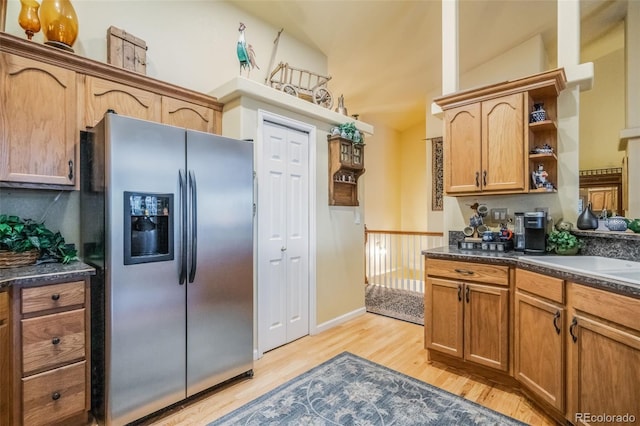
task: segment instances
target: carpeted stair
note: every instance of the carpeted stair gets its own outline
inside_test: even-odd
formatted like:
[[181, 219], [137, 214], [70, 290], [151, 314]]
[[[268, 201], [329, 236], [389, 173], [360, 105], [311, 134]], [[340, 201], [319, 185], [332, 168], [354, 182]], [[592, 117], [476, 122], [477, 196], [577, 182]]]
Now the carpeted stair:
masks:
[[422, 293], [404, 290], [392, 289], [383, 286], [370, 284], [365, 286], [365, 305], [367, 312], [370, 312], [414, 323], [424, 325], [424, 296]]

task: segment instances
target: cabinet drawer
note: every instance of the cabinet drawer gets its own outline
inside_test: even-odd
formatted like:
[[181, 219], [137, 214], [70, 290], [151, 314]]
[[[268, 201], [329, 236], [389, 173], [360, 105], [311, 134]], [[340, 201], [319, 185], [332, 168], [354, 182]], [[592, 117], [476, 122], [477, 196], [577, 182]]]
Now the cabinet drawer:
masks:
[[570, 294], [570, 303], [577, 311], [581, 311], [630, 328], [631, 329], [640, 332], [640, 299], [625, 296], [597, 289], [574, 283], [570, 283], [568, 291]]
[[443, 260], [437, 259], [426, 259], [426, 273], [430, 276], [436, 276], [449, 278], [457, 280], [480, 282], [491, 284], [508, 286], [509, 282], [509, 268], [506, 266]]
[[521, 269], [517, 269], [516, 274], [516, 287], [519, 289], [559, 303], [564, 305], [564, 283], [562, 279], [555, 278]]
[[32, 426], [50, 424], [53, 419], [59, 420], [86, 411], [86, 361], [77, 363], [33, 376], [22, 380], [23, 386], [23, 424]]
[[25, 314], [52, 309], [84, 304], [85, 297], [84, 290], [84, 281], [73, 282], [22, 289], [22, 313]]
[[85, 309], [76, 310], [22, 320], [23, 374], [27, 375], [39, 370], [64, 363], [75, 361], [85, 358]]

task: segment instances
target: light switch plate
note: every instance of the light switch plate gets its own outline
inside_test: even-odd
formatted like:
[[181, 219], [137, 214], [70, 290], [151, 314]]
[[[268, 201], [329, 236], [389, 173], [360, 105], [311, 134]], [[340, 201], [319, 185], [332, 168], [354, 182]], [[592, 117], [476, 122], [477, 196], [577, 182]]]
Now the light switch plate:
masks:
[[490, 218], [492, 222], [503, 222], [507, 220], [508, 218], [508, 209], [506, 208], [493, 208], [491, 209], [490, 210]]

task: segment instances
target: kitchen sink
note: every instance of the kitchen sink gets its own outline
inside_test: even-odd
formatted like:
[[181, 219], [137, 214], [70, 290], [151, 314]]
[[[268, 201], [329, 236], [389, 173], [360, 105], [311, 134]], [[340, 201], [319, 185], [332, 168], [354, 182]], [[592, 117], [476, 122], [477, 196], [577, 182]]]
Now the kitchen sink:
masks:
[[608, 278], [625, 281], [640, 285], [640, 262], [631, 261], [597, 256], [520, 256], [519, 259], [530, 263], [552, 268], [572, 272], [584, 273], [592, 275], [602, 276]]

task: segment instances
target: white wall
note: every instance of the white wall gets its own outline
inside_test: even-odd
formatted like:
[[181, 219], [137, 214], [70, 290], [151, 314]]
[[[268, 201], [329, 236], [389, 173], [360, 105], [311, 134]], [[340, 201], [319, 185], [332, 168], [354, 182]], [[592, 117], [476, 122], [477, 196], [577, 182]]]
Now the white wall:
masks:
[[[316, 196], [315, 200], [316, 242], [311, 254], [316, 260], [316, 324], [320, 326], [355, 312], [361, 312], [364, 308], [364, 209], [362, 205], [364, 192], [361, 187], [359, 193], [360, 207], [340, 207], [328, 205], [328, 151], [327, 138], [332, 124], [281, 108], [262, 101], [244, 96], [226, 104], [223, 119], [223, 125], [229, 137], [254, 139], [259, 144], [261, 135], [257, 135], [258, 121], [258, 110], [262, 109], [316, 127]], [[368, 160], [365, 153], [365, 167]], [[358, 182], [363, 182], [364, 174]]]
[[[275, 37], [279, 29], [272, 27], [230, 4], [220, 1], [165, 0], [72, 0], [79, 22], [79, 36], [73, 47], [77, 55], [107, 63], [107, 31], [110, 26], [114, 26], [144, 40], [147, 45], [147, 75], [165, 81], [187, 88], [206, 93], [239, 74], [239, 64], [236, 54], [239, 21], [247, 26], [245, 33], [247, 42], [253, 45], [260, 70], [253, 70], [250, 76], [252, 80], [263, 82], [267, 75]], [[275, 64], [282, 60], [294, 66], [322, 74], [327, 74], [327, 58], [321, 53], [299, 42], [284, 31], [280, 39]], [[24, 32], [17, 23], [20, 6], [19, 0], [8, 0], [6, 32], [23, 38]], [[34, 42], [43, 43], [43, 35], [41, 31], [34, 36]]]

